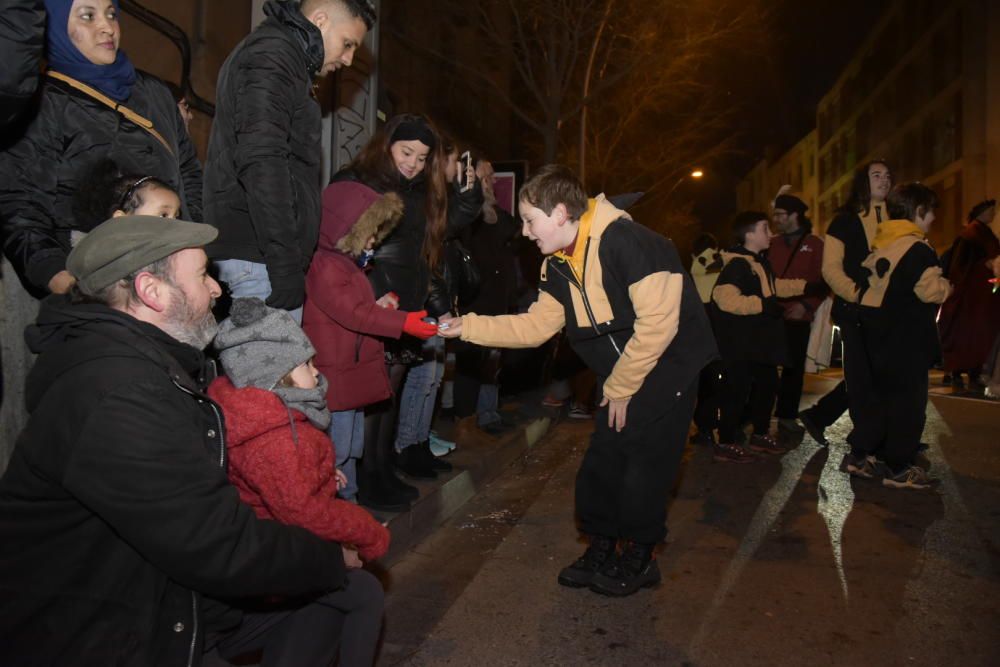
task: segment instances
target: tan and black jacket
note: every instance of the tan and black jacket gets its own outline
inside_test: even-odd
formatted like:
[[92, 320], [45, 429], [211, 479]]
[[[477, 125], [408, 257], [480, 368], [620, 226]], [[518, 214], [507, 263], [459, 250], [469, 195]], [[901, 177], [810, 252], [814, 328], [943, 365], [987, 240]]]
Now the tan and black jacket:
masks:
[[937, 256], [920, 229], [909, 220], [890, 220], [880, 224], [872, 245], [873, 251], [861, 264], [869, 276], [859, 294], [859, 320], [871, 366], [877, 380], [883, 385], [897, 381], [905, 381], [914, 373], [926, 374], [928, 368], [941, 357], [936, 322], [938, 307], [951, 294], [951, 283], [943, 277]]
[[765, 302], [803, 294], [806, 281], [801, 279], [776, 279], [765, 255], [752, 253], [741, 246], [721, 254], [724, 265], [712, 293], [711, 313], [721, 355], [724, 361], [751, 361], [781, 366], [786, 360], [784, 325], [780, 307], [775, 306], [773, 313], [766, 312]]
[[568, 339], [574, 349], [602, 381], [604, 396], [611, 398], [633, 397], [629, 407], [629, 424], [655, 418], [665, 410], [667, 397], [675, 396], [689, 387], [705, 364], [717, 355], [709, 322], [690, 276], [684, 269], [672, 241], [631, 220], [629, 216], [600, 196], [593, 200], [581, 220], [581, 233], [576, 244], [579, 269], [572, 259], [557, 255], [548, 257], [542, 267], [539, 297], [526, 314], [491, 317], [467, 315], [463, 318], [462, 339], [489, 347], [536, 347], [565, 327]]

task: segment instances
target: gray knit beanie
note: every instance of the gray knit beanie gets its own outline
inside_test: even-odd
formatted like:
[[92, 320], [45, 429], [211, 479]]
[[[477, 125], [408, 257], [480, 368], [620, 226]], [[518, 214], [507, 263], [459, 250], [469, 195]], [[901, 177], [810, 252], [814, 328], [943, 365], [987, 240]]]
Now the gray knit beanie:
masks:
[[219, 353], [221, 363], [226, 374], [237, 388], [251, 386], [272, 391], [288, 373], [314, 356], [315, 349], [304, 332], [286, 310], [267, 307], [261, 299], [254, 297], [234, 299], [230, 312], [230, 316], [221, 323], [214, 344]]

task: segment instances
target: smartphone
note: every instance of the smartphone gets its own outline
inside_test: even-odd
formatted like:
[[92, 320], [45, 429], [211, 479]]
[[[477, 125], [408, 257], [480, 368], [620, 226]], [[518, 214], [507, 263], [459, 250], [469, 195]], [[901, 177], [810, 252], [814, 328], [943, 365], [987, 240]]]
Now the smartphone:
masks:
[[466, 192], [470, 190], [474, 187], [474, 180], [467, 178], [467, 173], [472, 164], [471, 152], [467, 150], [460, 155], [458, 165], [458, 183], [460, 187], [460, 192]]

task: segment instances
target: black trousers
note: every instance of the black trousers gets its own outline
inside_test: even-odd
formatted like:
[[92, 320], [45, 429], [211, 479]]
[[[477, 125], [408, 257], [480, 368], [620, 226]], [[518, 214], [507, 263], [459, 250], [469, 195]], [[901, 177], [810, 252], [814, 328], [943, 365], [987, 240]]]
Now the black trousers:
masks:
[[848, 409], [849, 405], [846, 382], [842, 379], [834, 388], [825, 395], [813, 406], [809, 409], [810, 415], [819, 426], [824, 429], [838, 420]]
[[387, 365], [387, 369], [392, 395], [389, 399], [366, 407], [365, 413], [365, 428], [363, 456], [361, 462], [362, 471], [370, 478], [371, 476], [392, 474], [395, 437], [399, 414], [399, 398], [409, 365], [396, 363]]
[[719, 407], [724, 367], [720, 360], [716, 360], [709, 363], [700, 373], [698, 391], [697, 404], [694, 415], [694, 421], [700, 433], [707, 434], [712, 432], [719, 424]]
[[[490, 384], [498, 384], [501, 367], [498, 353], [493, 349], [476, 345], [463, 341], [456, 341], [455, 350], [454, 413], [456, 417], [463, 418], [476, 414], [480, 387], [483, 383]], [[490, 363], [492, 353], [494, 362]]]
[[876, 450], [867, 439], [863, 442], [859, 441], [860, 437], [868, 438], [867, 434], [869, 427], [864, 421], [872, 415], [871, 408], [872, 404], [880, 399], [875, 391], [871, 368], [862, 333], [857, 323], [840, 326], [844, 348], [844, 379], [846, 386], [848, 408], [852, 423], [852, 430], [847, 439], [855, 456], [866, 455]]
[[720, 402], [719, 442], [739, 444], [742, 440], [741, 425], [745, 408], [749, 406], [749, 412], [754, 434], [765, 435], [770, 431], [770, 421], [778, 386], [778, 372], [776, 366], [757, 362], [745, 361], [726, 361], [724, 365], [725, 382], [723, 383]]
[[909, 372], [895, 373], [890, 377], [873, 376], [877, 397], [860, 408], [861, 418], [855, 425], [852, 434], [852, 452], [856, 456], [876, 454], [896, 473], [913, 464], [920, 447], [921, 438], [925, 424], [929, 382], [927, 369], [918, 365]]
[[620, 433], [609, 427], [607, 407], [597, 410], [595, 428], [576, 479], [575, 506], [582, 531], [587, 534], [604, 536], [646, 544], [660, 543], [667, 534], [666, 521], [668, 496], [676, 480], [696, 400], [697, 384], [696, 379], [686, 390], [664, 400], [663, 414], [652, 420], [637, 424], [626, 419], [626, 426]]
[[344, 587], [298, 607], [246, 612], [242, 623], [234, 630], [221, 636], [209, 637], [206, 642], [206, 650], [216, 649], [219, 655], [227, 661], [262, 651], [261, 667], [328, 667], [339, 653], [339, 664], [345, 666], [369, 666], [373, 664], [384, 610], [384, 595], [381, 583], [370, 573], [363, 570], [350, 570]]
[[782, 367], [775, 411], [776, 417], [781, 418], [793, 419], [797, 416], [803, 388], [806, 359], [811, 328], [811, 323], [807, 321], [798, 321], [784, 320], [787, 349], [787, 363]]

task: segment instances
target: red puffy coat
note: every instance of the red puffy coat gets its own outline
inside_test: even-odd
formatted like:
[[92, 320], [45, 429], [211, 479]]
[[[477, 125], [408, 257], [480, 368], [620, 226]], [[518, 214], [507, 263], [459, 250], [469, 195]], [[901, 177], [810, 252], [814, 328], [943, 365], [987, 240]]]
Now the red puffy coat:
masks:
[[397, 194], [380, 195], [360, 182], [343, 181], [333, 183], [324, 190], [322, 198], [323, 213], [318, 247], [306, 276], [306, 294], [302, 326], [317, 351], [314, 363], [329, 382], [327, 398], [329, 408], [334, 411], [356, 409], [385, 399], [392, 395], [385, 365], [383, 342], [378, 337], [397, 338], [401, 336], [407, 313], [378, 307], [372, 287], [355, 260], [372, 236], [381, 241], [392, 230], [402, 214], [403, 205]]
[[[208, 395], [223, 408], [227, 430], [228, 474], [242, 501], [253, 508], [258, 517], [304, 528], [325, 539], [356, 546], [362, 560], [374, 560], [385, 554], [390, 538], [388, 530], [358, 505], [336, 498], [335, 459], [330, 438], [308, 422], [304, 414], [294, 410], [290, 412], [275, 393], [253, 387], [236, 389], [228, 378], [220, 377], [209, 386]], [[290, 418], [294, 420], [296, 440], [293, 436]]]

